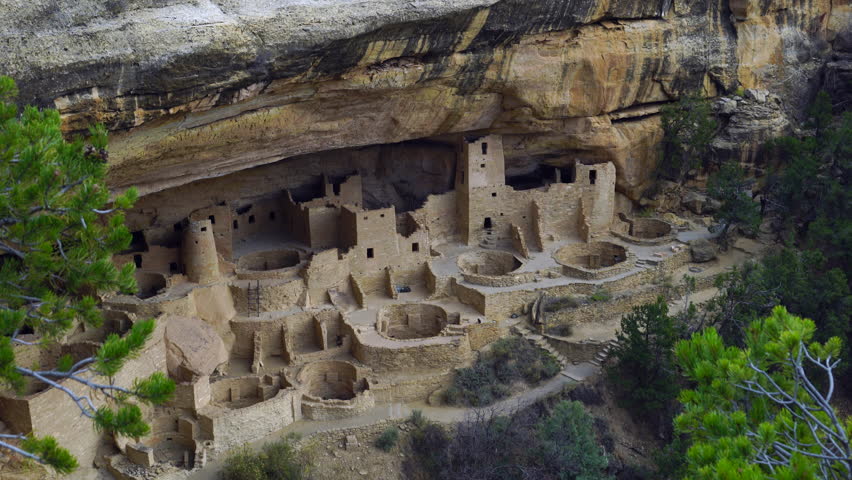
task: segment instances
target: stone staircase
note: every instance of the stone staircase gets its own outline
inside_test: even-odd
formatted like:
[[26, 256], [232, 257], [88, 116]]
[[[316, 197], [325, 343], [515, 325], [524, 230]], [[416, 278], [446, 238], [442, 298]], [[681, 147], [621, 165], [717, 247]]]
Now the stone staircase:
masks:
[[447, 324], [444, 328], [440, 333], [441, 336], [460, 336], [465, 335], [466, 331], [464, 326], [462, 325], [451, 324]]
[[619, 345], [618, 339], [611, 339], [595, 356], [595, 357], [590, 363], [596, 366], [601, 366], [609, 357], [613, 348]]
[[517, 324], [512, 328], [520, 335], [551, 354], [557, 359], [562, 366], [564, 368], [568, 367], [570, 362], [554, 348], [548, 342], [545, 337], [530, 330], [525, 325]]
[[497, 248], [497, 242], [493, 230], [489, 228], [485, 230], [485, 235], [484, 239], [480, 242], [479, 247], [486, 249], [493, 249]]

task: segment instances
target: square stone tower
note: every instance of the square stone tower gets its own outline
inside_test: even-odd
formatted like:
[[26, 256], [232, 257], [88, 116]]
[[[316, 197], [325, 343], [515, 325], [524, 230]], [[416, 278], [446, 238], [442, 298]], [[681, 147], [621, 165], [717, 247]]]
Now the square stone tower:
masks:
[[465, 137], [462, 142], [455, 178], [455, 188], [457, 196], [457, 209], [462, 238], [465, 243], [471, 243], [475, 237], [472, 233], [474, 228], [481, 228], [476, 213], [477, 205], [472, 200], [478, 190], [505, 187], [505, 167], [501, 135], [491, 135]]

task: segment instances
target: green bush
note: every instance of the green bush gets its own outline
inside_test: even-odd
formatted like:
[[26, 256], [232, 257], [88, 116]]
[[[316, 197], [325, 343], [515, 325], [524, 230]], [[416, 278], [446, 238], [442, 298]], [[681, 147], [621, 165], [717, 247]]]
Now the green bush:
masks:
[[438, 425], [430, 422], [426, 422], [420, 427], [414, 430], [410, 434], [410, 443], [411, 449], [414, 455], [422, 469], [429, 473], [431, 478], [441, 478], [441, 472], [444, 472], [448, 467], [449, 460], [448, 449], [451, 439], [445, 431]]
[[396, 444], [398, 439], [399, 434], [399, 430], [395, 427], [389, 427], [385, 429], [375, 442], [375, 446], [380, 449], [386, 452], [391, 450]]
[[555, 376], [561, 369], [559, 362], [550, 354], [520, 337], [509, 337], [494, 342], [489, 350], [483, 353], [473, 366], [457, 370], [452, 386], [446, 392], [445, 399], [448, 404], [475, 406], [485, 406], [508, 396], [513, 383], [521, 381], [533, 386], [545, 379]]
[[589, 297], [591, 301], [598, 302], [604, 302], [608, 301], [613, 297], [609, 291], [602, 288], [599, 288]]
[[297, 437], [291, 435], [274, 442], [266, 444], [259, 453], [245, 447], [239, 450], [227, 458], [221, 474], [222, 480], [299, 480], [307, 478], [308, 466], [304, 460], [297, 457], [297, 452], [293, 444]]
[[409, 423], [418, 428], [422, 428], [428, 421], [423, 414], [422, 410], [416, 409], [411, 412], [408, 421]]

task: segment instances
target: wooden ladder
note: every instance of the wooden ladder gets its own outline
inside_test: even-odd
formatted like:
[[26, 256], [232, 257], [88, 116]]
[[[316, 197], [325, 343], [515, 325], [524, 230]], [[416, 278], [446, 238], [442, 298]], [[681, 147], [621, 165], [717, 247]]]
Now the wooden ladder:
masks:
[[261, 295], [259, 285], [259, 280], [256, 280], [253, 286], [250, 280], [248, 284], [247, 297], [247, 308], [249, 317], [255, 317], [259, 316], [260, 310], [260, 305]]

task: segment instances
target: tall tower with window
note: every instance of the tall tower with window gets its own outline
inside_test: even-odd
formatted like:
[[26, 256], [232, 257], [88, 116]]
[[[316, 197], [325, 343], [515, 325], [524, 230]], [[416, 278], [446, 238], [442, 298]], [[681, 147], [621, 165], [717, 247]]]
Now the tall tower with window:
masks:
[[484, 218], [479, 212], [482, 208], [483, 199], [489, 196], [494, 188], [505, 186], [505, 167], [502, 140], [500, 135], [486, 135], [484, 136], [470, 136], [463, 139], [455, 177], [455, 188], [457, 195], [457, 208], [459, 223], [463, 241], [470, 244], [475, 242], [478, 230], [494, 228], [497, 220], [490, 217]]

